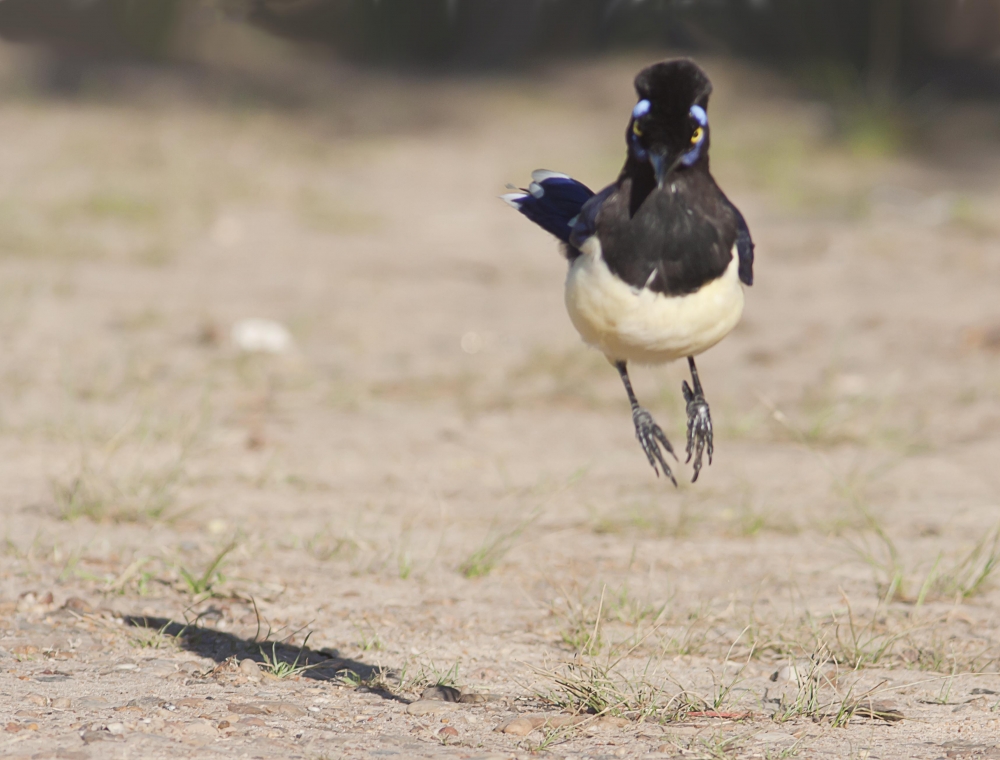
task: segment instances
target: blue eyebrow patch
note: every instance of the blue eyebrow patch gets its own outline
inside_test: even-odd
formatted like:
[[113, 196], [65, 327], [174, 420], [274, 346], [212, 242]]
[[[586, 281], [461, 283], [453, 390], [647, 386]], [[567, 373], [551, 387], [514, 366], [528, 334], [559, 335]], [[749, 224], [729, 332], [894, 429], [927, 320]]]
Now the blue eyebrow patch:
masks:
[[633, 118], [637, 119], [641, 118], [649, 113], [651, 109], [651, 104], [649, 100], [643, 99], [638, 102], [635, 106], [632, 113]]
[[690, 109], [689, 113], [701, 127], [706, 126], [708, 122], [707, 113], [700, 105], [693, 105]]

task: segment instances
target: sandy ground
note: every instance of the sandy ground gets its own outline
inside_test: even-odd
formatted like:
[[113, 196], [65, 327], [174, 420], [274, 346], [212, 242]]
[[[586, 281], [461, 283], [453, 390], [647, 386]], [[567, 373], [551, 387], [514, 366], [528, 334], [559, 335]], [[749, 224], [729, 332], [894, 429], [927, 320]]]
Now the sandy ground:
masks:
[[[757, 242], [757, 275], [740, 328], [699, 362], [717, 428], [715, 460], [693, 487], [682, 465], [678, 490], [653, 475], [634, 439], [628, 406], [615, 372], [575, 336], [562, 307], [563, 264], [554, 242], [495, 198], [538, 166], [565, 171], [599, 188], [618, 171], [633, 77], [644, 57], [565, 66], [527, 80], [403, 81], [339, 72], [322, 101], [277, 108], [265, 97], [188, 96], [170, 82], [58, 101], [9, 88], [0, 107], [0, 506], [0, 756], [37, 758], [688, 757], [1000, 758], [1000, 592], [991, 576], [1000, 553], [1000, 146], [972, 140], [989, 120], [973, 107], [957, 107], [925, 128], [926, 151], [893, 155], [877, 119], [834, 141], [834, 114], [762, 75], [713, 60], [713, 166], [719, 182], [745, 213]], [[637, 390], [679, 449], [683, 441], [682, 366], [634, 371]], [[292, 333], [291, 348], [278, 354], [240, 351], [230, 333], [244, 318], [276, 319]]]

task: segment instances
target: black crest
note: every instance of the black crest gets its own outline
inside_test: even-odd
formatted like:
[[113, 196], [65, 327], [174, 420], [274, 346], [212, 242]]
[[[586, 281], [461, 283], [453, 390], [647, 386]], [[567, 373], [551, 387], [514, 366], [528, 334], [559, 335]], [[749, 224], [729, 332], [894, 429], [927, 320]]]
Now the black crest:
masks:
[[658, 63], [648, 67], [639, 72], [634, 81], [634, 85], [639, 98], [650, 101], [654, 118], [668, 120], [686, 120], [691, 106], [696, 104], [706, 109], [713, 85], [703, 70], [690, 59], [677, 59]]

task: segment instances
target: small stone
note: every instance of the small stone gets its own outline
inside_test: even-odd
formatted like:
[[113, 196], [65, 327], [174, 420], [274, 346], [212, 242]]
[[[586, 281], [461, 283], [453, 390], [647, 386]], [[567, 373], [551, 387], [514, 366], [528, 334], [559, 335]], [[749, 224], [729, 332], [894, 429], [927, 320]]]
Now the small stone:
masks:
[[230, 728], [231, 724], [229, 720], [223, 720], [218, 723], [217, 729], [223, 730], [229, 728]]
[[130, 701], [129, 704], [144, 708], [153, 709], [157, 708], [165, 704], [165, 700], [155, 696], [146, 696]]
[[580, 724], [588, 720], [590, 716], [574, 715], [556, 715], [545, 718], [544, 727], [559, 728]]
[[450, 726], [446, 726], [438, 731], [438, 736], [442, 737], [446, 741], [451, 738], [456, 738], [459, 736], [459, 732], [454, 728]]
[[6, 724], [5, 729], [8, 732], [14, 733], [19, 732], [22, 728], [21, 724], [11, 721]]
[[217, 727], [207, 720], [197, 720], [185, 725], [183, 730], [189, 734], [205, 736], [214, 736], [217, 732]]
[[205, 704], [205, 699], [194, 697], [189, 697], [177, 701], [176, 706], [184, 708], [197, 709], [202, 708]]
[[102, 709], [107, 708], [109, 703], [104, 699], [100, 697], [90, 697], [88, 698], [84, 698], [77, 701], [77, 707], [84, 710], [91, 709]]
[[420, 700], [431, 700], [449, 702], [459, 702], [462, 696], [461, 692], [457, 689], [453, 687], [442, 685], [436, 685], [427, 688], [421, 693]]
[[94, 611], [91, 605], [84, 600], [78, 597], [70, 597], [63, 606], [66, 610], [71, 611], [80, 615], [90, 614]]
[[240, 672], [249, 680], [257, 683], [263, 679], [263, 675], [257, 662], [248, 658], [241, 661], [239, 665]]
[[273, 320], [257, 318], [249, 318], [238, 321], [234, 324], [231, 331], [231, 339], [239, 350], [249, 353], [263, 353], [280, 354], [290, 350], [292, 343], [292, 336], [284, 325]]
[[24, 701], [39, 706], [48, 706], [49, 700], [44, 696], [36, 693], [32, 693], [24, 696]]
[[465, 704], [478, 704], [485, 703], [488, 698], [484, 695], [479, 693], [469, 692], [461, 695], [459, 702]]
[[72, 701], [66, 697], [58, 697], [53, 699], [51, 703], [51, 707], [58, 709], [70, 709], [72, 705]]
[[904, 715], [893, 702], [881, 701], [873, 701], [864, 700], [853, 708], [854, 716], [865, 718], [879, 719], [889, 722], [897, 722], [904, 720]]
[[122, 735], [125, 731], [125, 727], [123, 723], [119, 722], [115, 722], [107, 724], [107, 731], [113, 735]]
[[795, 666], [786, 664], [771, 675], [769, 679], [773, 682], [782, 683], [799, 683], [799, 675]]
[[113, 738], [112, 735], [105, 731], [88, 729], [81, 732], [81, 737], [85, 744], [89, 744], [101, 741], [109, 740]]
[[304, 717], [308, 712], [302, 707], [287, 702], [271, 701], [258, 703], [259, 705], [267, 714], [282, 715], [288, 717]]
[[247, 715], [261, 715], [266, 714], [266, 711], [261, 707], [251, 704], [241, 704], [231, 703], [226, 706], [228, 710], [233, 713]]
[[266, 726], [265, 722], [259, 718], [254, 717], [242, 718], [240, 722], [243, 725], [262, 727]]
[[630, 721], [626, 718], [608, 716], [604, 716], [599, 718], [596, 725], [603, 728], [620, 728], [629, 725]]
[[438, 714], [450, 711], [454, 708], [454, 704], [435, 700], [419, 700], [408, 705], [406, 709], [407, 714], [417, 716]]
[[168, 660], [153, 659], [144, 661], [141, 665], [143, 671], [152, 675], [163, 677], [174, 675], [177, 671], [176, 663]]
[[532, 732], [536, 727], [532, 720], [528, 718], [516, 718], [503, 725], [499, 730], [503, 733], [516, 736], [526, 736]]

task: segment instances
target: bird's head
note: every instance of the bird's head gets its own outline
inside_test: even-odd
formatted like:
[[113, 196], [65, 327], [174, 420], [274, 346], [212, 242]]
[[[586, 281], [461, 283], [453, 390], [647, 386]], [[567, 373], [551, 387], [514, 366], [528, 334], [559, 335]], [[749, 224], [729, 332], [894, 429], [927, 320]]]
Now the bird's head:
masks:
[[709, 137], [707, 107], [712, 85], [706, 74], [690, 59], [676, 59], [655, 64], [643, 70], [635, 77], [635, 88], [639, 99], [633, 110], [626, 136], [630, 155], [642, 163], [648, 162], [652, 167], [658, 187], [663, 187], [671, 173], [687, 169], [707, 160]]

